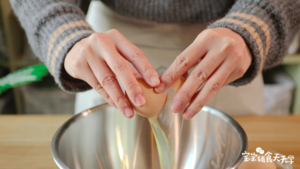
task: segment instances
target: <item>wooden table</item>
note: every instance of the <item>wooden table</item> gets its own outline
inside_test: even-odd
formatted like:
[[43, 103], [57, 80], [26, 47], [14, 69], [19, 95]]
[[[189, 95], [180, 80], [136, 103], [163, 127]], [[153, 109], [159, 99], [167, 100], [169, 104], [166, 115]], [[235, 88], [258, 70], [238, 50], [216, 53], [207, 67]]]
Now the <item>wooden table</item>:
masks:
[[[0, 169], [29, 169], [53, 169], [57, 168], [51, 156], [50, 147], [51, 139], [55, 132], [62, 124], [64, 122], [72, 116], [66, 115], [17, 115], [13, 116], [5, 115], [0, 116]], [[253, 153], [257, 146], [266, 149], [271, 149], [279, 152], [284, 155], [295, 155], [295, 161], [293, 165], [294, 169], [300, 169], [300, 116], [251, 116], [249, 117], [235, 117], [235, 118], [245, 130], [248, 136], [249, 142], [249, 151]]]
[[286, 156], [290, 155], [294, 155], [295, 159], [294, 158], [293, 169], [300, 169], [300, 115], [292, 115], [290, 116], [252, 116], [234, 117], [244, 129], [247, 135], [249, 144], [248, 151], [249, 152], [253, 153], [258, 146], [265, 150], [268, 149], [276, 151]]
[[55, 116], [45, 115], [5, 115], [0, 116], [0, 169], [56, 169], [58, 168], [52, 159], [50, 147], [52, 137], [58, 128], [67, 120], [72, 116], [68, 115], [59, 115]]

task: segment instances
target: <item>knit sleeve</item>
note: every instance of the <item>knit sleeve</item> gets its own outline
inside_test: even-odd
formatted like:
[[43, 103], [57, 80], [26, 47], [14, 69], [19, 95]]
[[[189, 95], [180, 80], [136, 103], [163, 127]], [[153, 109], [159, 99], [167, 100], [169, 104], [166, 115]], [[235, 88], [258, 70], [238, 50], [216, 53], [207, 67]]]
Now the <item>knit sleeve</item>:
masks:
[[10, 0], [11, 5], [21, 24], [25, 31], [29, 41], [29, 43], [35, 54], [48, 68], [50, 73], [54, 76], [56, 83], [64, 90], [72, 92], [83, 91], [91, 88], [86, 82], [81, 80], [72, 78], [65, 70], [63, 64], [65, 56], [72, 46], [78, 41], [92, 34], [93, 32], [92, 28], [85, 21], [85, 17], [83, 13], [75, 4], [74, 0]]
[[252, 81], [257, 75], [261, 71], [279, 64], [283, 59], [294, 34], [299, 29], [300, 23], [300, 0], [237, 0], [227, 15], [223, 18], [208, 26], [208, 28], [212, 28], [223, 27], [231, 29], [242, 36], [246, 42], [251, 52], [253, 58], [252, 63], [248, 70], [243, 77], [231, 83], [231, 85], [243, 85]]

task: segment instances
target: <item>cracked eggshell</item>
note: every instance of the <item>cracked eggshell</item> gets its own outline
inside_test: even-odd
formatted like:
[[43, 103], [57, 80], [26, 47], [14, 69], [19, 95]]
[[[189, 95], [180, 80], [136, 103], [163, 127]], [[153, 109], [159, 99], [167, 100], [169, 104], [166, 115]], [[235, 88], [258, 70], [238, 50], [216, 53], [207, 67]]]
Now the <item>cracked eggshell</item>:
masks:
[[[141, 88], [146, 100], [146, 104], [142, 107], [135, 106], [135, 104], [130, 101], [132, 105], [135, 112], [140, 115], [146, 117], [153, 117], [159, 114], [160, 112], [164, 106], [167, 100], [167, 96], [169, 96], [165, 93], [162, 93], [160, 94], [155, 91], [154, 88], [150, 87], [149, 85], [145, 83], [143, 79], [137, 79], [138, 82]], [[126, 97], [130, 100], [127, 95], [125, 92]]]
[[178, 91], [184, 83], [186, 80], [187, 79], [179, 78], [172, 86], [172, 88], [176, 91], [174, 92], [178, 92]]

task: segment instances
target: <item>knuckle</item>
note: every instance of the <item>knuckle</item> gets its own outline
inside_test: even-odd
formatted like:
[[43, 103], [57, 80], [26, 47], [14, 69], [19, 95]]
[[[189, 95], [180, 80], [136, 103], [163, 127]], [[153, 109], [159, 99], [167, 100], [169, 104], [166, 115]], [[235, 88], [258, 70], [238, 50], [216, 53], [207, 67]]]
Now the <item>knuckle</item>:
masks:
[[203, 82], [207, 79], [207, 75], [206, 71], [202, 70], [203, 69], [197, 70], [195, 69], [191, 74], [192, 77], [196, 80]]
[[79, 79], [80, 77], [78, 74], [73, 71], [71, 71], [67, 73], [72, 77], [76, 79]]
[[105, 92], [105, 93], [100, 94], [102, 95], [102, 98], [103, 96], [106, 101], [111, 101], [112, 103], [112, 100], [109, 95]]
[[236, 52], [235, 54], [236, 58], [236, 62], [237, 61], [243, 60], [244, 56], [241, 54]]
[[139, 86], [137, 83], [133, 82], [132, 82], [128, 84], [128, 90], [131, 91], [138, 88]]
[[212, 93], [215, 93], [219, 91], [220, 87], [220, 83], [217, 82], [211, 85], [209, 90], [211, 94]]
[[169, 82], [174, 82], [175, 80], [175, 75], [174, 74], [169, 72], [169, 73], [166, 74], [167, 80], [169, 80]]
[[120, 32], [116, 29], [111, 29], [106, 32], [107, 34], [116, 35], [120, 34]]
[[72, 62], [72, 64], [75, 69], [80, 69], [81, 65], [81, 61], [80, 63], [78, 56], [77, 58], [74, 58]]
[[102, 33], [93, 33], [90, 37], [90, 42], [95, 43], [93, 42], [98, 41], [99, 38], [100, 40], [103, 35]]
[[95, 88], [95, 89], [107, 102], [110, 98], [110, 96], [108, 94], [100, 84], [97, 84]]
[[230, 37], [226, 37], [225, 40], [226, 44], [229, 46], [235, 46], [237, 42], [236, 41], [235, 39]]
[[81, 61], [83, 56], [79, 54], [78, 56], [73, 59], [72, 64], [75, 69], [80, 69], [82, 66], [82, 61]]
[[[116, 102], [120, 107], [124, 107], [122, 106], [127, 107], [128, 105], [127, 100], [120, 94], [116, 97]], [[121, 104], [124, 103], [125, 102], [125, 104]]]
[[190, 61], [189, 57], [180, 56], [179, 58], [178, 56], [177, 62], [176, 62], [178, 67], [188, 68]]
[[113, 67], [114, 67], [116, 71], [124, 71], [127, 67], [127, 62], [125, 60], [121, 59], [115, 59], [117, 60], [113, 62]]
[[95, 88], [96, 91], [102, 91], [103, 90], [103, 86], [102, 88], [101, 84], [97, 83], [99, 84], [96, 84], [94, 88]]
[[151, 66], [147, 65], [145, 65], [144, 68], [144, 72], [150, 72], [149, 74], [153, 72], [151, 72], [153, 69]]
[[83, 46], [82, 46], [79, 52], [79, 56], [83, 58], [88, 56], [92, 56], [92, 49], [90, 45], [85, 45]]
[[232, 56], [235, 56], [237, 62], [239, 62], [243, 63], [245, 60], [246, 58], [247, 60], [245, 53], [244, 55], [243, 51], [235, 50]]
[[132, 54], [132, 58], [135, 59], [143, 59], [145, 55], [144, 54], [142, 50], [138, 49], [134, 49], [133, 53]]
[[203, 36], [205, 39], [209, 38], [213, 38], [213, 37], [217, 36], [217, 32], [214, 32], [216, 31], [212, 29], [208, 29], [204, 31], [203, 32]]
[[237, 73], [239, 77], [243, 77], [243, 76], [247, 70], [247, 69], [243, 67], [239, 67], [237, 71]]
[[183, 91], [179, 91], [179, 93], [178, 94], [182, 97], [187, 100], [190, 100], [192, 96], [190, 93], [184, 90]]
[[104, 44], [109, 42], [108, 38], [107, 37], [104, 33], [94, 33], [93, 35], [92, 33], [90, 40], [89, 38], [88, 44], [92, 46], [96, 44], [95, 43], [97, 44], [104, 45]]
[[111, 97], [107, 94], [107, 97], [105, 98], [107, 102], [113, 105], [114, 105], [114, 102]]
[[228, 57], [229, 60], [231, 65], [239, 65], [239, 62], [243, 60], [242, 59], [241, 55], [236, 52], [234, 53], [233, 53], [230, 55]]
[[104, 88], [108, 86], [114, 85], [117, 81], [118, 80], [114, 77], [116, 76], [111, 75], [109, 76], [104, 77], [102, 81], [101, 82], [101, 83]]
[[[201, 108], [205, 106], [205, 103], [201, 100], [197, 100], [195, 103], [195, 105], [198, 107], [196, 108]], [[197, 112], [199, 111], [194, 111]]]
[[236, 42], [233, 38], [225, 37], [223, 41], [224, 41], [223, 44], [222, 49], [221, 47], [221, 51], [227, 51], [236, 45]]
[[87, 57], [91, 57], [93, 56], [91, 46], [89, 45], [82, 45], [79, 50], [78, 52], [78, 56], [74, 60], [75, 63], [79, 64], [81, 64], [77, 62], [81, 62]]
[[231, 55], [233, 58], [237, 60], [242, 59], [242, 55], [237, 51], [233, 51]]
[[85, 54], [86, 49], [87, 49], [86, 45], [82, 45], [79, 50], [78, 52], [79, 56], [84, 56]]

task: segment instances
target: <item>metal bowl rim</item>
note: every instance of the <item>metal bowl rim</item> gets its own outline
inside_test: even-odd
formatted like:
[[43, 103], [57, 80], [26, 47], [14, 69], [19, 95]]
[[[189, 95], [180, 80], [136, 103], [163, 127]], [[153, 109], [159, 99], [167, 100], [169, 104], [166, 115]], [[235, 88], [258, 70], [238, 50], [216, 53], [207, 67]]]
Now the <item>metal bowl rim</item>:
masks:
[[[58, 153], [58, 148], [60, 139], [63, 134], [68, 128], [71, 125], [83, 117], [87, 116], [97, 111], [110, 106], [112, 106], [107, 103], [102, 104], [81, 112], [75, 115], [68, 120], [57, 130], [52, 139], [51, 144], [51, 151], [52, 157], [55, 162], [59, 168], [64, 169], [68, 169], [68, 168], [60, 159]], [[202, 108], [206, 111], [208, 111], [219, 117], [223, 119], [227, 119], [229, 124], [231, 124], [238, 134], [240, 138], [241, 147], [240, 148], [240, 154], [236, 159], [227, 169], [233, 169], [237, 168], [240, 163], [242, 162], [243, 158], [242, 153], [248, 150], [248, 141], [247, 136], [244, 130], [237, 121], [235, 121], [232, 117], [225, 113], [217, 109], [207, 105]]]

